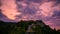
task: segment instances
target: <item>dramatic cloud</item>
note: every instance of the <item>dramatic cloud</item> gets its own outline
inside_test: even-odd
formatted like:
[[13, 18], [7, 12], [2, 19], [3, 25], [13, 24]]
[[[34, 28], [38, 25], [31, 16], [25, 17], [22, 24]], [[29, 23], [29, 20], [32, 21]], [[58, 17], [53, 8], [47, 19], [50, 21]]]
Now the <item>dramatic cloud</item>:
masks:
[[10, 19], [14, 20], [16, 17], [15, 16], [20, 14], [22, 13], [17, 12], [16, 6], [14, 0], [2, 0], [2, 5], [3, 3], [2, 7], [1, 5], [2, 13]]
[[[50, 25], [50, 27], [56, 28], [59, 29], [60, 27], [60, 0], [2, 0], [2, 6], [1, 7], [2, 11], [0, 13], [0, 18], [2, 15], [2, 13], [5, 17], [1, 19], [7, 21], [8, 20], [9, 21], [13, 21], [26, 20], [42, 20], [46, 23], [44, 24]], [[5, 20], [5, 18], [6, 18], [6, 19]], [[57, 27], [55, 27], [55, 26], [56, 26]]]

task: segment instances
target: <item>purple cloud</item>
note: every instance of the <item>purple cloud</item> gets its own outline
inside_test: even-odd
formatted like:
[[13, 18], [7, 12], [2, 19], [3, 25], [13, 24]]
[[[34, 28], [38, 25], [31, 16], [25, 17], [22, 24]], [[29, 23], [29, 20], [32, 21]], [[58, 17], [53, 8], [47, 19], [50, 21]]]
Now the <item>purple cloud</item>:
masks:
[[[13, 1], [11, 0], [8, 1], [6, 0], [2, 2], [5, 2], [2, 9], [4, 9], [2, 12], [2, 13], [0, 12], [0, 16], [1, 17], [0, 20], [4, 20], [4, 21], [14, 21], [15, 22], [15, 21], [19, 21], [19, 20], [43, 20], [46, 24], [50, 25], [52, 27], [54, 26], [55, 29], [55, 25], [58, 28], [60, 27], [60, 23], [59, 22], [60, 22], [60, 0], [13, 0]], [[15, 4], [16, 4], [16, 9], [15, 9]], [[10, 4], [9, 2], [11, 2]], [[12, 16], [11, 14], [13, 14]], [[14, 20], [13, 20], [14, 17]], [[14, 2], [15, 1], [15, 3]], [[6, 10], [4, 11], [4, 10]], [[4, 14], [2, 15], [2, 14]], [[5, 15], [3, 16], [3, 15]], [[15, 11], [16, 10], [16, 11]], [[12, 19], [11, 18], [12, 18]]]

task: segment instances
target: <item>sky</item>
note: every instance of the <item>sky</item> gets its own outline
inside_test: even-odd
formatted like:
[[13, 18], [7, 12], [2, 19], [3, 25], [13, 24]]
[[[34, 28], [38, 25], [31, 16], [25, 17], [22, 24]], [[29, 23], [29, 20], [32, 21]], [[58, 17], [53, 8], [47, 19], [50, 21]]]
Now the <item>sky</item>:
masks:
[[60, 0], [0, 0], [0, 20], [2, 20], [8, 22], [16, 22], [22, 20], [40, 20], [44, 21], [45, 24], [50, 26], [52, 28], [60, 29]]

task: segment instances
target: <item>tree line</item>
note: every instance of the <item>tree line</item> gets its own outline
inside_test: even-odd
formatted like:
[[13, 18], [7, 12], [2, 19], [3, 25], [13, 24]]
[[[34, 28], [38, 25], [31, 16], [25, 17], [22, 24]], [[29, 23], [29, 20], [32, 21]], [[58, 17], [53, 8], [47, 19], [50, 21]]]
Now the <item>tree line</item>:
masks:
[[43, 24], [45, 23], [41, 20], [39, 20], [33, 21], [35, 20], [24, 21], [22, 20], [16, 23], [14, 22], [8, 22], [0, 21], [0, 34], [60, 34], [60, 30], [53, 29], [48, 26], [50, 25]]

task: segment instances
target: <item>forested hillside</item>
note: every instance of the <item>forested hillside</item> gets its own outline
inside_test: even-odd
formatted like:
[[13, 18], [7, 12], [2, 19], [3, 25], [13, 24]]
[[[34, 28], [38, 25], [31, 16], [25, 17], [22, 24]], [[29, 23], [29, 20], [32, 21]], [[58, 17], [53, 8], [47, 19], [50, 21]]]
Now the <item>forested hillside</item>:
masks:
[[43, 21], [39, 20], [33, 21], [34, 20], [26, 21], [20, 20], [22, 21], [16, 22], [18, 23], [12, 22], [6, 22], [0, 21], [0, 34], [60, 34], [60, 30], [52, 29], [48, 26], [50, 25], [45, 25]]

